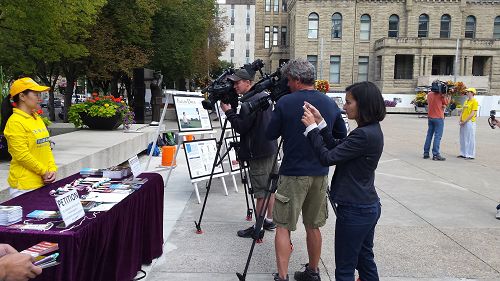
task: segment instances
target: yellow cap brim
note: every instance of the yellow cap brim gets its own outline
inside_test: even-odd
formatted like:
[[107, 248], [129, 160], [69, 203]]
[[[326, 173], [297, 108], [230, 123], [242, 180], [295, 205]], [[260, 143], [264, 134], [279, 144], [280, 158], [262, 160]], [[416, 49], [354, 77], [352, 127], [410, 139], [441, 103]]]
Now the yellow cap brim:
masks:
[[13, 93], [11, 88], [10, 96], [13, 97], [27, 90], [30, 90], [36, 92], [45, 92], [50, 90], [50, 87], [46, 86], [45, 86], [37, 85], [39, 86], [34, 86], [23, 89], [19, 89], [14, 93]]

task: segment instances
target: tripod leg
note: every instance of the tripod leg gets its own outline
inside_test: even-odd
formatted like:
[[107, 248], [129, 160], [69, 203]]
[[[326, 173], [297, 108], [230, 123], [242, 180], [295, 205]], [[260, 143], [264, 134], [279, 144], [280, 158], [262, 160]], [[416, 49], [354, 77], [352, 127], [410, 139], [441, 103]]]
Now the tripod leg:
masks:
[[[264, 199], [264, 203], [257, 217], [253, 235], [252, 236], [253, 239], [251, 248], [249, 252], [243, 273], [236, 273], [239, 280], [245, 280], [253, 253], [253, 251], [258, 239], [263, 239], [264, 234], [264, 230], [262, 229], [266, 211], [269, 205], [270, 200], [273, 193], [275, 193], [277, 186], [276, 182], [279, 175], [271, 173], [268, 179], [268, 188], [265, 195]], [[274, 158], [272, 171], [274, 171], [277, 163], [277, 159], [283, 140], [282, 138], [279, 145], [277, 152]], [[292, 250], [294, 246], [291, 244]]]
[[[227, 118], [224, 123], [219, 141], [217, 144], [217, 150], [214, 159], [209, 179], [206, 188], [206, 192], [202, 208], [198, 222], [194, 221], [196, 228], [196, 233], [199, 234], [203, 233], [202, 229], [201, 228], [201, 223], [206, 205], [208, 197], [211, 187], [211, 185], [214, 174], [215, 169], [217, 165], [224, 137], [227, 124]], [[222, 158], [221, 161], [222, 163]]]

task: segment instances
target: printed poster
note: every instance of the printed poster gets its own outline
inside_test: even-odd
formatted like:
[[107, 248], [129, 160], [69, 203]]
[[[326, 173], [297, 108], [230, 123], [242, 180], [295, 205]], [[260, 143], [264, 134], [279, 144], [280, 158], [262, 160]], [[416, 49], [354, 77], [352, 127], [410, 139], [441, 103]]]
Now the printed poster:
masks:
[[193, 96], [174, 96], [174, 101], [176, 112], [176, 116], [180, 133], [181, 132], [196, 131], [212, 130], [212, 125], [210, 120], [208, 111], [204, 109], [202, 105], [203, 97]]
[[[210, 175], [216, 154], [217, 150], [216, 139], [206, 139], [204, 140], [197, 140], [183, 143], [185, 153], [188, 165], [188, 167], [191, 179], [194, 179]], [[214, 174], [219, 174], [224, 172], [221, 162], [221, 164], [214, 168]]]

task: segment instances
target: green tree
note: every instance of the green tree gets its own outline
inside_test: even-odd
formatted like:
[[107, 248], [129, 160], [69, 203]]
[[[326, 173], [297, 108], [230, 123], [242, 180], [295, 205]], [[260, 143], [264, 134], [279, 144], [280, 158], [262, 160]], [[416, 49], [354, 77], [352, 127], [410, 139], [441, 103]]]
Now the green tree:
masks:
[[[77, 75], [82, 72], [84, 59], [89, 53], [84, 43], [89, 37], [88, 28], [94, 24], [97, 13], [107, 0], [64, 0], [60, 1], [46, 0], [31, 1], [27, 0], [2, 0], [0, 7], [2, 14], [0, 22], [0, 64], [4, 65], [9, 76], [14, 77], [20, 74], [38, 77], [44, 83], [51, 86], [50, 97], [53, 101], [53, 90], [61, 73], [66, 76], [68, 84], [66, 88], [65, 105], [65, 112], [71, 103], [71, 97]], [[50, 118], [53, 120], [53, 110]]]
[[214, 0], [159, 0], [160, 8], [153, 19], [153, 39], [154, 51], [153, 68], [160, 69], [166, 78], [167, 82], [172, 82], [187, 79], [200, 79], [207, 76], [209, 67], [217, 64], [217, 59], [225, 45], [221, 37], [221, 29], [215, 20], [216, 16], [216, 4]]
[[108, 0], [108, 2], [102, 9], [98, 17], [97, 22], [91, 29], [92, 37], [86, 44], [90, 52], [87, 74], [89, 78], [92, 82], [92, 86], [101, 88], [105, 93], [109, 88], [112, 94], [118, 96], [118, 80], [125, 76], [130, 77], [134, 68], [143, 67], [150, 61], [152, 51], [151, 49], [152, 17], [157, 9], [157, 5], [156, 1], [117, 0]]

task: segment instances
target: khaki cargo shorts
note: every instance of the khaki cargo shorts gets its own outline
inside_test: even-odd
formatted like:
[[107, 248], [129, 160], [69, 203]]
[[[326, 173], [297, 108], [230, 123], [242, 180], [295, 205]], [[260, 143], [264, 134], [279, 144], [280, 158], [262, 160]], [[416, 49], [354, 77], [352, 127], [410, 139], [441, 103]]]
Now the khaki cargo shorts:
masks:
[[278, 163], [273, 170], [272, 168], [275, 156], [271, 156], [269, 157], [261, 158], [247, 161], [249, 165], [249, 176], [251, 185], [254, 191], [254, 198], [264, 198], [268, 187], [268, 179], [271, 172], [277, 173], [278, 169]]
[[273, 213], [273, 221], [279, 226], [287, 229], [291, 231], [295, 231], [299, 215], [302, 210], [303, 223], [306, 228], [318, 228], [324, 226], [328, 217], [327, 200], [327, 176], [288, 176], [280, 175], [278, 182], [278, 187], [275, 196], [275, 203]]

